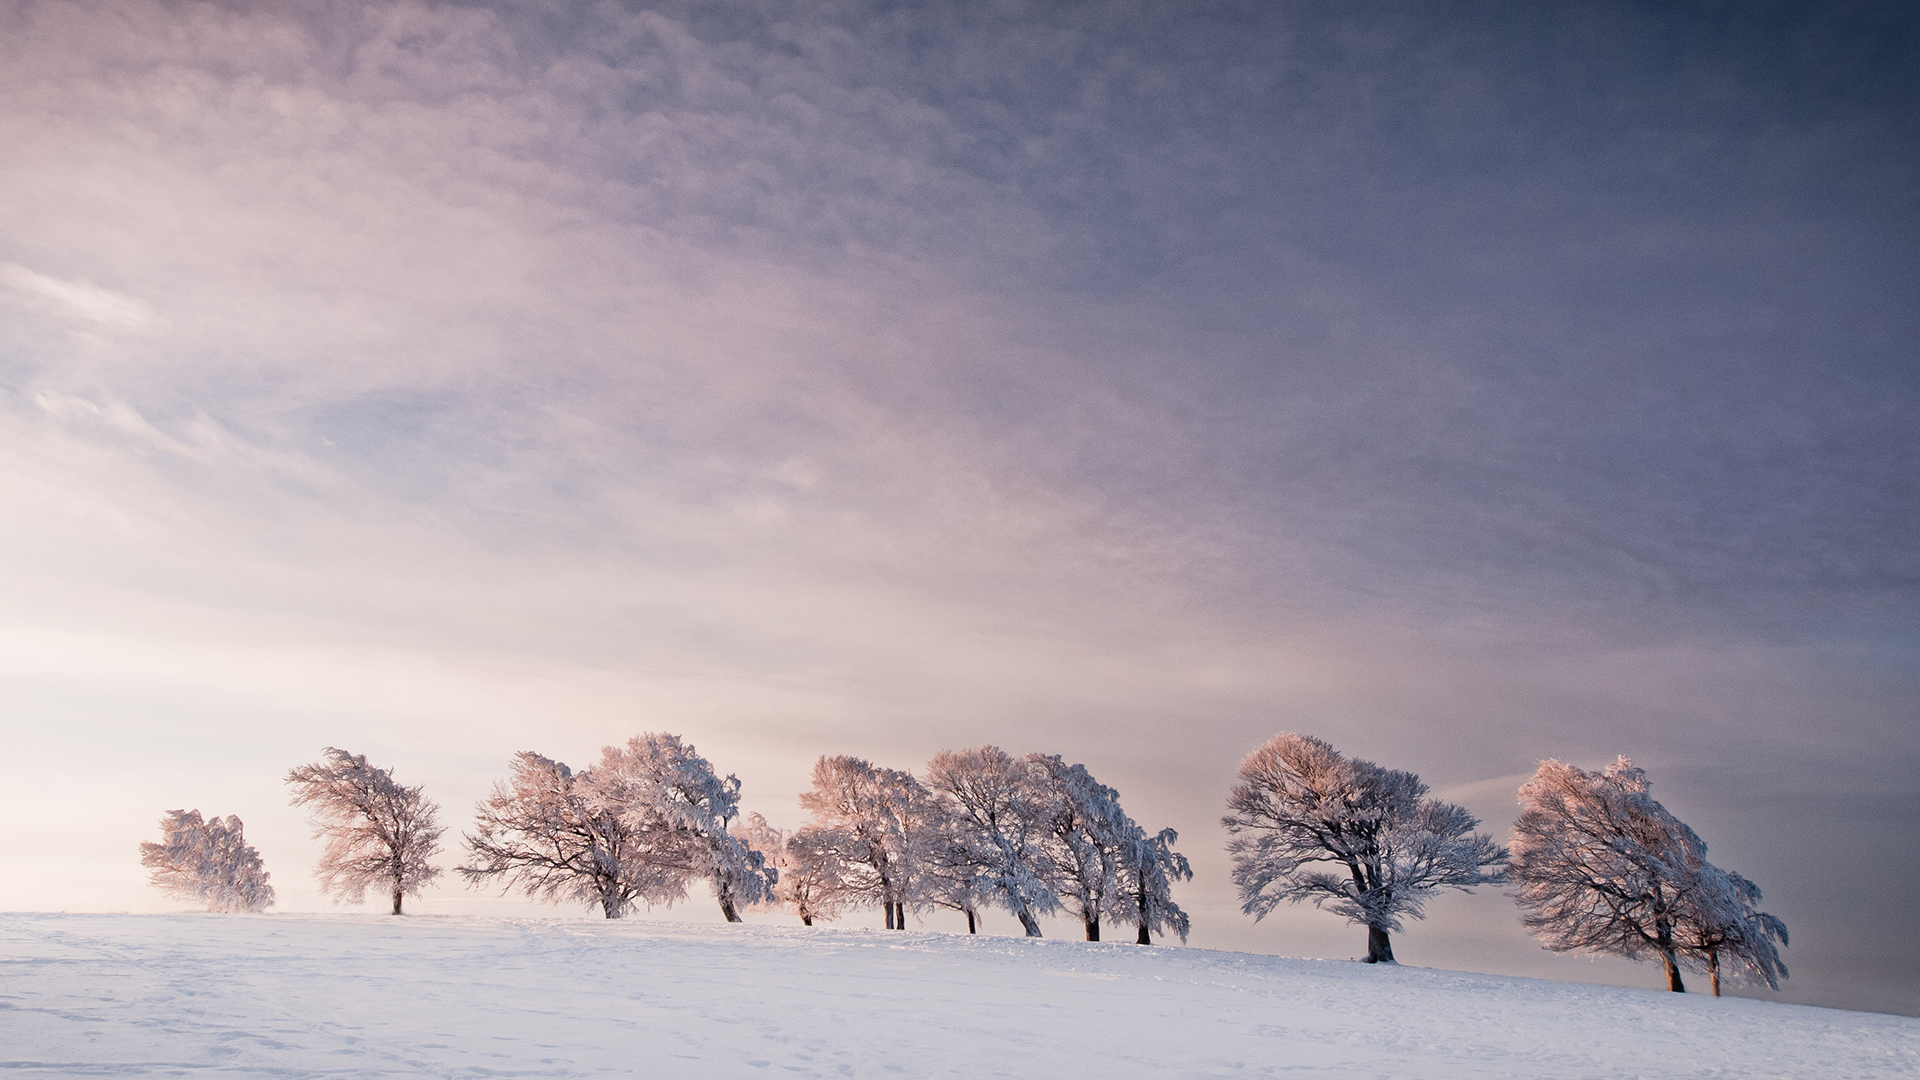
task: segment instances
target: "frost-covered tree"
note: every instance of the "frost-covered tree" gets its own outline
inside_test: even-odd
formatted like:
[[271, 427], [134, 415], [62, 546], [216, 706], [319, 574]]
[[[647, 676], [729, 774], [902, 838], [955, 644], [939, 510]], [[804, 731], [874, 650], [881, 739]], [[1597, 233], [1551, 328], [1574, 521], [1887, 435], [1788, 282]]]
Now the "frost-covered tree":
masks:
[[1526, 913], [1523, 920], [1549, 950], [1594, 952], [1662, 962], [1671, 991], [1684, 992], [1682, 964], [1705, 968], [1716, 982], [1723, 958], [1775, 986], [1784, 972], [1772, 941], [1786, 942], [1785, 926], [1777, 918], [1754, 910], [1760, 894], [1752, 883], [1707, 863], [1705, 842], [1651, 797], [1645, 773], [1624, 756], [1597, 773], [1547, 759], [1518, 794], [1523, 811], [1513, 829], [1511, 880], [1519, 886], [1514, 896]]
[[595, 769], [594, 795], [622, 819], [636, 842], [633, 856], [651, 864], [655, 871], [678, 880], [680, 887], [668, 901], [684, 896], [686, 883], [699, 878], [710, 882], [726, 920], [740, 922], [739, 907], [759, 904], [770, 898], [777, 872], [767, 867], [765, 855], [734, 835], [729, 826], [738, 813], [740, 782], [734, 774], [719, 778], [709, 762], [675, 734], [647, 733], [631, 738], [625, 747], [607, 747]]
[[1050, 887], [1067, 912], [1081, 921], [1088, 941], [1100, 941], [1100, 924], [1125, 903], [1122, 858], [1127, 839], [1140, 828], [1122, 811], [1117, 791], [1095, 780], [1083, 764], [1067, 765], [1059, 755], [1028, 754], [1027, 760], [1045, 787], [1043, 846]]
[[751, 812], [733, 831], [754, 850], [763, 852], [775, 874], [773, 892], [763, 906], [781, 905], [791, 908], [805, 926], [812, 926], [815, 920], [832, 921], [845, 907], [849, 897], [842, 884], [846, 869], [841, 854], [846, 840], [833, 829], [812, 825], [792, 833], [771, 826], [761, 814]]
[[819, 830], [788, 832], [773, 826], [759, 813], [749, 813], [731, 829], [752, 850], [763, 853], [776, 878], [771, 896], [758, 907], [789, 906], [806, 926], [812, 926], [815, 919], [832, 920], [840, 911], [833, 886], [839, 880], [841, 869], [837, 854], [838, 844], [819, 835]]
[[421, 787], [397, 784], [390, 771], [371, 766], [365, 756], [330, 747], [321, 761], [291, 769], [285, 780], [294, 790], [292, 805], [308, 805], [316, 838], [326, 841], [316, 872], [323, 892], [349, 902], [359, 902], [370, 887], [390, 895], [393, 915], [401, 915], [403, 896], [418, 896], [421, 889], [443, 872], [430, 861], [445, 830], [437, 824], [438, 805], [425, 797]]
[[565, 764], [530, 751], [515, 754], [509, 779], [495, 784], [490, 795], [476, 806], [475, 831], [463, 837], [470, 859], [456, 870], [473, 887], [501, 881], [505, 890], [520, 889], [527, 897], [552, 903], [575, 901], [599, 906], [607, 919], [621, 918], [638, 902], [666, 896], [674, 882], [635, 856], [638, 843], [619, 810], [600, 796], [592, 769], [576, 773]]
[[1177, 880], [1192, 880], [1193, 874], [1187, 858], [1172, 848], [1179, 835], [1171, 827], [1151, 836], [1135, 825], [1122, 842], [1119, 859], [1122, 893], [1125, 905], [1114, 910], [1109, 917], [1117, 922], [1131, 920], [1137, 927], [1137, 944], [1152, 944], [1152, 934], [1172, 931], [1185, 943], [1190, 927], [1189, 917], [1171, 898], [1171, 882]]
[[210, 912], [260, 912], [274, 902], [274, 892], [258, 851], [245, 842], [242, 821], [236, 816], [203, 819], [199, 810], [171, 810], [161, 821], [162, 841], [140, 843], [142, 865], [150, 869], [150, 883], [175, 898], [205, 904]]
[[1788, 933], [1783, 920], [1757, 909], [1762, 894], [1757, 885], [1740, 875], [1703, 863], [1698, 884], [1683, 897], [1675, 934], [1684, 957], [1709, 975], [1713, 996], [1721, 996], [1722, 974], [1730, 970], [1735, 977], [1760, 982], [1777, 991], [1789, 973], [1777, 949], [1788, 944]]
[[942, 752], [928, 764], [928, 783], [945, 805], [944, 816], [949, 819], [947, 859], [973, 859], [973, 886], [1013, 913], [1029, 937], [1042, 936], [1037, 916], [1061, 909], [1061, 903], [1050, 882], [1052, 870], [1045, 847], [1053, 801], [1045, 774], [1030, 760], [1013, 758], [997, 747], [985, 745], [971, 750]]
[[908, 772], [881, 767], [851, 756], [823, 756], [815, 765], [812, 788], [800, 796], [801, 805], [814, 816], [810, 842], [819, 843], [839, 865], [840, 873], [830, 886], [834, 901], [846, 906], [882, 905], [887, 929], [905, 929], [906, 907], [923, 904], [924, 875], [930, 849], [941, 830], [940, 809], [924, 786]]
[[1368, 963], [1393, 963], [1390, 933], [1402, 929], [1402, 916], [1422, 918], [1426, 901], [1443, 887], [1471, 892], [1474, 886], [1500, 882], [1507, 852], [1487, 836], [1471, 832], [1479, 823], [1464, 807], [1425, 797], [1429, 789], [1415, 774], [1343, 757], [1322, 739], [1287, 732], [1252, 752], [1242, 763], [1223, 823], [1233, 837], [1228, 846], [1244, 911], [1259, 920], [1283, 902], [1309, 900], [1368, 928]]
[[766, 900], [775, 877], [762, 855], [728, 830], [738, 811], [739, 780], [715, 776], [710, 764], [676, 736], [649, 734], [634, 737], [623, 747], [606, 747], [597, 766], [576, 773], [561, 763], [527, 751], [515, 756], [512, 776], [476, 808], [476, 831], [465, 838], [471, 861], [458, 869], [471, 886], [500, 880], [532, 897], [554, 902], [575, 900], [600, 906], [607, 918], [621, 918], [637, 903], [673, 903], [684, 898], [692, 880], [708, 879], [729, 921], [739, 921], [738, 908]]
[[969, 934], [978, 934], [982, 911], [991, 901], [981, 875], [981, 867], [987, 863], [977, 847], [977, 837], [958, 820], [949, 814], [943, 814], [940, 829], [930, 848], [925, 870], [923, 895], [927, 903], [958, 912], [966, 917]]

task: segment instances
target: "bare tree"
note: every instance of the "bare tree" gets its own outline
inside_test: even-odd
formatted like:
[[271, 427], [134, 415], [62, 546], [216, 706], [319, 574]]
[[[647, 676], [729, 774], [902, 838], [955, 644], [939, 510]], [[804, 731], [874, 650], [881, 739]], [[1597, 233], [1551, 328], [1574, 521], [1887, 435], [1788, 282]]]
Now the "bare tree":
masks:
[[1707, 969], [1718, 993], [1721, 959], [1731, 958], [1775, 987], [1784, 970], [1772, 941], [1786, 942], [1785, 926], [1777, 918], [1754, 910], [1760, 892], [1752, 883], [1707, 863], [1705, 842], [1651, 797], [1645, 773], [1623, 756], [1600, 772], [1589, 772], [1555, 760], [1543, 761], [1534, 777], [1518, 791], [1523, 811], [1513, 829], [1511, 879], [1519, 886], [1515, 898], [1526, 912], [1523, 921], [1549, 950], [1606, 953], [1634, 959], [1658, 959], [1664, 966], [1670, 991], [1684, 992], [1683, 964]]
[[1443, 887], [1470, 892], [1474, 886], [1499, 882], [1507, 852], [1486, 836], [1472, 833], [1479, 821], [1461, 806], [1427, 798], [1428, 787], [1414, 774], [1346, 758], [1318, 738], [1288, 733], [1277, 736], [1244, 759], [1223, 823], [1233, 837], [1228, 846], [1244, 911], [1260, 919], [1281, 903], [1309, 900], [1368, 928], [1368, 963], [1394, 963], [1390, 933], [1402, 929], [1401, 916], [1423, 917], [1425, 901]]
[[150, 869], [150, 883], [176, 898], [205, 904], [211, 912], [259, 912], [274, 902], [274, 892], [257, 850], [245, 842], [242, 821], [236, 816], [205, 818], [196, 810], [173, 810], [161, 819], [162, 842], [141, 842], [142, 864]]
[[291, 804], [309, 806], [316, 837], [326, 842], [316, 873], [323, 891], [348, 902], [360, 902], [369, 886], [390, 893], [393, 915], [401, 915], [403, 896], [414, 895], [443, 872], [429, 862], [444, 831], [437, 823], [438, 805], [425, 797], [421, 788], [398, 785], [390, 771], [371, 766], [365, 757], [329, 746], [322, 761], [291, 769], [285, 780], [295, 791]]

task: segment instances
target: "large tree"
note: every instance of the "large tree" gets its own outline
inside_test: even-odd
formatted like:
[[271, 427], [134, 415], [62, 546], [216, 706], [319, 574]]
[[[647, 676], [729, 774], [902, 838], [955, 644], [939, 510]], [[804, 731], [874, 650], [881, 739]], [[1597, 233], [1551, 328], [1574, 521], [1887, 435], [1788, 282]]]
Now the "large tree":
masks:
[[813, 822], [801, 831], [807, 842], [839, 867], [838, 877], [827, 885], [835, 902], [844, 906], [882, 905], [887, 929], [905, 929], [906, 908], [923, 904], [924, 878], [930, 853], [942, 830], [941, 809], [925, 787], [908, 772], [875, 766], [862, 759], [842, 755], [821, 757], [814, 768], [812, 788], [800, 796], [801, 806], [812, 814]]
[[1684, 992], [1682, 965], [1702, 967], [1713, 977], [1716, 994], [1723, 959], [1775, 986], [1785, 972], [1772, 942], [1786, 943], [1785, 926], [1775, 917], [1755, 910], [1760, 891], [1747, 880], [1716, 868], [1706, 861], [1706, 843], [1651, 796], [1645, 772], [1623, 756], [1599, 772], [1589, 772], [1550, 758], [1518, 792], [1523, 811], [1513, 829], [1511, 879], [1519, 886], [1515, 897], [1526, 913], [1523, 920], [1549, 950], [1606, 953], [1633, 959], [1656, 959], [1663, 963], [1670, 991]]
[[476, 831], [465, 838], [471, 861], [458, 869], [472, 886], [496, 880], [550, 902], [572, 899], [599, 905], [608, 918], [620, 918], [637, 903], [673, 903], [685, 898], [690, 882], [708, 880], [728, 921], [740, 921], [739, 908], [766, 900], [775, 876], [762, 855], [728, 829], [738, 810], [738, 778], [717, 776], [708, 762], [677, 736], [649, 733], [603, 750], [599, 764], [576, 773], [563, 764], [528, 751], [516, 755], [511, 778], [477, 806]]
[[149, 870], [152, 885], [177, 898], [205, 904], [211, 912], [259, 912], [274, 902], [274, 891], [257, 850], [245, 842], [242, 821], [236, 816], [203, 819], [199, 810], [173, 810], [161, 819], [162, 841], [140, 843], [142, 862]]
[[1488, 836], [1472, 833], [1478, 822], [1465, 808], [1427, 797], [1428, 788], [1417, 775], [1342, 756], [1328, 742], [1288, 732], [1275, 737], [1243, 760], [1223, 824], [1232, 836], [1228, 846], [1244, 911], [1259, 920], [1283, 902], [1309, 900], [1368, 928], [1368, 963], [1394, 963], [1390, 933], [1402, 929], [1402, 916], [1423, 918], [1425, 902], [1440, 889], [1471, 891], [1474, 886], [1499, 882], [1507, 853]]
[[518, 887], [527, 897], [554, 903], [571, 900], [599, 906], [607, 919], [622, 918], [638, 901], [659, 898], [670, 884], [636, 856], [637, 842], [622, 815], [597, 793], [592, 769], [576, 773], [565, 764], [530, 751], [514, 755], [509, 779], [495, 784], [490, 795], [475, 807], [475, 831], [464, 836], [469, 861], [457, 870], [471, 887], [501, 881], [507, 891]]
[[1052, 801], [1045, 773], [1031, 760], [1013, 758], [997, 747], [986, 745], [965, 751], [943, 751], [928, 764], [928, 784], [940, 797], [949, 825], [946, 859], [959, 862], [971, 861], [970, 884], [1012, 911], [1029, 937], [1042, 936], [1037, 916], [1059, 910], [1061, 903], [1049, 880], [1052, 875], [1045, 844]]
[[766, 866], [766, 857], [729, 830], [738, 813], [740, 782], [735, 775], [719, 776], [708, 761], [676, 734], [646, 733], [631, 738], [624, 747], [606, 747], [595, 770], [594, 794], [608, 809], [620, 817], [636, 842], [635, 857], [649, 864], [655, 873], [677, 885], [667, 903], [684, 896], [686, 885], [697, 878], [709, 881], [726, 920], [740, 922], [739, 908], [758, 904], [770, 898], [777, 873]]
[[429, 861], [440, 848], [439, 837], [446, 831], [437, 824], [438, 805], [424, 796], [421, 786], [405, 787], [394, 780], [391, 771], [371, 766], [365, 756], [330, 747], [321, 761], [291, 769], [285, 780], [294, 790], [292, 805], [309, 805], [315, 836], [326, 841], [316, 872], [323, 891], [348, 902], [359, 902], [371, 886], [390, 894], [392, 915], [401, 915], [403, 896], [413, 896], [443, 872]]

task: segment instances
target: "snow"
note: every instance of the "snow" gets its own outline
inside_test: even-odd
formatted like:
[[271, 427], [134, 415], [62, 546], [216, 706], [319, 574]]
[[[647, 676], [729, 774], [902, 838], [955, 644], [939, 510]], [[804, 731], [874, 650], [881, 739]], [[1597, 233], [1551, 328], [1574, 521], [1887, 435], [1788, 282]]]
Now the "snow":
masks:
[[1458, 1077], [1911, 1077], [1920, 1073], [1920, 1019], [1749, 1000], [1172, 947], [875, 930], [597, 920], [412, 916], [0, 914], [0, 1073], [5, 1076], [446, 1077], [532, 1076], [803, 1077], [1349, 1076], [1435, 1080]]

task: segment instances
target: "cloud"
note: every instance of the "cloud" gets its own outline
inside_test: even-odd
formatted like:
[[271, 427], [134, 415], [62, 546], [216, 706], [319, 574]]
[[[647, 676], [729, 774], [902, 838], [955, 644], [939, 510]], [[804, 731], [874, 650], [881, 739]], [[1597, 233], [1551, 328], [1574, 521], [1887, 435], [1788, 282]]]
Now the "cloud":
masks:
[[150, 306], [141, 300], [83, 281], [64, 280], [39, 273], [13, 263], [0, 263], [0, 284], [13, 292], [17, 302], [51, 311], [59, 316], [93, 327], [126, 333], [153, 334], [164, 330], [164, 322]]

